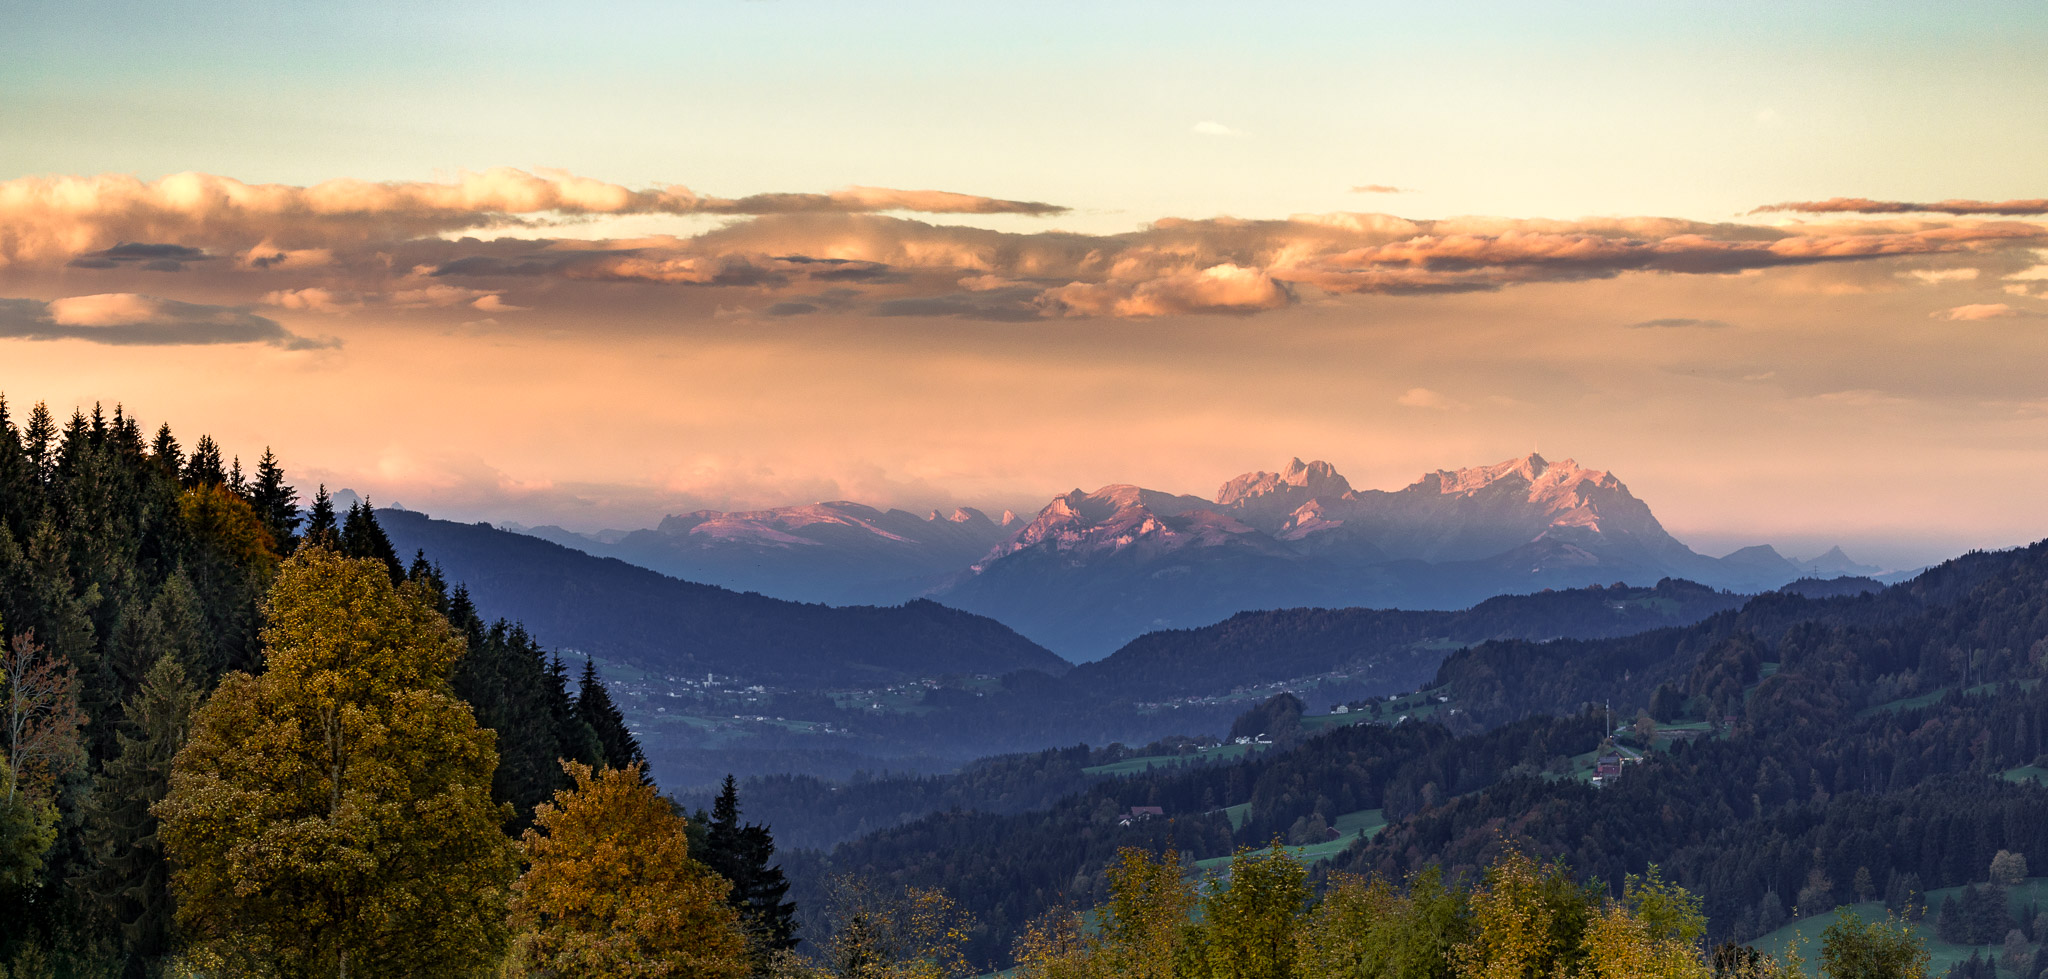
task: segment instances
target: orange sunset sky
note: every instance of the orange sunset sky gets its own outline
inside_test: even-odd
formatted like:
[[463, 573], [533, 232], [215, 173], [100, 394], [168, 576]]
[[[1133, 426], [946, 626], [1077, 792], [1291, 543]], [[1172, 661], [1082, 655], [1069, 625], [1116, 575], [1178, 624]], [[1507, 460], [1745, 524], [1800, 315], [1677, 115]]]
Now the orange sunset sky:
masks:
[[1297, 457], [1329, 459], [1359, 487], [1398, 488], [1428, 470], [1489, 463], [1533, 450], [1615, 472], [1679, 537], [1712, 554], [1758, 542], [1801, 556], [1834, 544], [1893, 568], [2048, 534], [2048, 115], [2048, 7], [2020, 4], [1803, 4], [1285, 5], [1255, 19], [1231, 5], [1044, 5], [1027, 9], [802, 4], [590, 5], [571, 14], [520, 5], [25, 5], [0, 33], [0, 386], [13, 412], [114, 402], [191, 440], [205, 431], [246, 462], [272, 445], [293, 476], [446, 516], [594, 529], [649, 526], [664, 513], [850, 499], [879, 505], [1034, 510], [1055, 493], [1116, 482], [1208, 495], [1227, 477]]

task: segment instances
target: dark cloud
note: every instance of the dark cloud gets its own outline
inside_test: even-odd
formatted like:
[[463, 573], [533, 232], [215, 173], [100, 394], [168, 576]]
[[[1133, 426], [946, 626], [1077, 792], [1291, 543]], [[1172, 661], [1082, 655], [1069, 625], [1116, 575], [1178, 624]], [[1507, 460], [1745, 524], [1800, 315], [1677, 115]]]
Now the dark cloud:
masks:
[[167, 243], [124, 242], [106, 249], [81, 254], [67, 263], [71, 267], [91, 269], [109, 269], [121, 267], [134, 267], [149, 271], [177, 272], [182, 270], [185, 263], [209, 260], [216, 257], [199, 248]]
[[1045, 318], [1046, 311], [1033, 303], [1040, 291], [1034, 289], [1006, 289], [1001, 290], [888, 300], [877, 304], [872, 311], [874, 315], [892, 317], [948, 317], [999, 322], [1021, 322]]
[[1758, 207], [1750, 213], [1790, 212], [1803, 213], [1849, 213], [1872, 214], [1932, 213], [1962, 216], [2023, 216], [2048, 214], [2048, 199], [2017, 199], [1997, 202], [1965, 199], [1950, 199], [1932, 202], [1896, 201], [1838, 197], [1820, 201], [1784, 202]]
[[1723, 320], [1677, 317], [1668, 317], [1646, 320], [1627, 324], [1628, 328], [1634, 329], [1649, 328], [1725, 328], [1730, 325]]
[[561, 256], [516, 260], [510, 260], [489, 256], [470, 256], [442, 263], [427, 273], [434, 277], [472, 277], [539, 276], [560, 270], [570, 259]]
[[158, 345], [198, 345], [262, 343], [294, 351], [338, 347], [338, 340], [306, 338], [292, 333], [277, 322], [241, 307], [188, 303], [128, 293], [72, 297], [49, 301], [26, 299], [0, 299], [0, 338], [43, 340], [75, 339], [117, 346]]

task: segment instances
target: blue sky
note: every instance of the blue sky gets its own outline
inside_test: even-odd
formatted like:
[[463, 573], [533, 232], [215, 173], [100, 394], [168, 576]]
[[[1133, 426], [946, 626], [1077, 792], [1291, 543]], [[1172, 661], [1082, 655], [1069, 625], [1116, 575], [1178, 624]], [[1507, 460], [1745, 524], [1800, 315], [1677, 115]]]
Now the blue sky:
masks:
[[[1262, 216], [1357, 207], [1356, 184], [1410, 187], [1405, 214], [1668, 214], [1716, 220], [1783, 197], [2022, 197], [2048, 150], [2044, 3], [1110, 4], [845, 4], [780, 2], [664, 4], [114, 4], [15, 3], [0, 38], [0, 174], [214, 171], [250, 180], [309, 183], [334, 176], [409, 180], [488, 166], [558, 167], [622, 183], [677, 182], [724, 194], [868, 184], [945, 188], [1063, 203], [1081, 210], [1062, 225], [1105, 232], [1168, 214]], [[1243, 135], [1199, 136], [1192, 128], [1211, 121]]]

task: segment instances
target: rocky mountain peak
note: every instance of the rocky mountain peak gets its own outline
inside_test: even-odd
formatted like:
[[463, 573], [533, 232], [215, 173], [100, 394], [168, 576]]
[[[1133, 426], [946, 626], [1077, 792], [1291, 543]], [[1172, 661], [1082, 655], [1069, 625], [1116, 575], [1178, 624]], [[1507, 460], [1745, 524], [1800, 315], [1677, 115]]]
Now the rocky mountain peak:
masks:
[[1305, 463], [1296, 456], [1282, 471], [1275, 473], [1260, 471], [1243, 474], [1225, 482], [1216, 494], [1216, 503], [1229, 507], [1281, 492], [1290, 502], [1289, 510], [1308, 499], [1338, 500], [1354, 492], [1351, 485], [1330, 463], [1321, 460]]

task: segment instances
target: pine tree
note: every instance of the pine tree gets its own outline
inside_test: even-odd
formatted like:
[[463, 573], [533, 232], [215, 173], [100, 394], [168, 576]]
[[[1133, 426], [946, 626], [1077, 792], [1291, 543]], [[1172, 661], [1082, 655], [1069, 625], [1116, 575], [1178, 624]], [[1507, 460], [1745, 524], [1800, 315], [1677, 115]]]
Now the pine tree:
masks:
[[404, 569], [389, 538], [376, 521], [373, 505], [366, 499], [357, 504], [352, 504], [347, 514], [347, 519], [340, 532], [340, 552], [347, 557], [372, 559], [384, 564], [394, 584], [403, 582], [405, 578]]
[[37, 402], [31, 412], [29, 421], [23, 433], [22, 442], [37, 481], [41, 485], [47, 485], [53, 475], [56, 462], [55, 445], [57, 429], [45, 403]]
[[126, 951], [136, 965], [168, 952], [172, 917], [169, 875], [158, 836], [159, 822], [150, 809], [167, 794], [174, 756], [183, 745], [201, 698], [174, 657], [164, 654], [153, 665], [133, 697], [124, 706], [117, 754], [102, 770], [85, 813], [85, 841], [90, 865], [79, 884], [120, 927]]
[[795, 936], [794, 904], [783, 900], [790, 886], [780, 866], [771, 866], [775, 846], [767, 827], [740, 823], [735, 778], [728, 773], [704, 830], [702, 858], [706, 865], [733, 885], [727, 899], [742, 921], [757, 974], [765, 974], [768, 963], [776, 952], [792, 949], [797, 943]]
[[162, 423], [156, 433], [151, 448], [151, 458], [164, 473], [176, 477], [183, 473], [184, 461], [182, 450], [168, 423]]
[[208, 435], [202, 435], [195, 445], [182, 474], [182, 484], [189, 488], [223, 485], [227, 480], [227, 475], [219, 448]]
[[332, 500], [323, 483], [319, 485], [311, 508], [307, 516], [303, 540], [335, 550], [340, 547], [339, 528]]
[[405, 574], [405, 581], [419, 584], [432, 594], [436, 607], [444, 616], [449, 616], [451, 611], [446, 583], [439, 567], [428, 561], [423, 549], [417, 549], [415, 557]]
[[[580, 713], [571, 692], [571, 680], [560, 655], [557, 651], [549, 658], [541, 691], [543, 710], [542, 715], [550, 719], [556, 733], [556, 741], [559, 757], [577, 761], [597, 767], [606, 764], [604, 749], [594, 729]], [[515, 642], [524, 643], [530, 642], [522, 628], [515, 626], [512, 632]]]
[[635, 765], [645, 766], [645, 759], [641, 747], [630, 731], [622, 714], [611, 699], [607, 690], [596, 674], [594, 661], [586, 659], [582, 672], [576, 704], [576, 713], [595, 733], [603, 755], [603, 764], [613, 768], [622, 769]]
[[34, 463], [22, 445], [19, 433], [10, 419], [4, 397], [0, 397], [0, 531], [18, 542], [26, 537], [30, 529], [42, 513], [42, 496]]
[[249, 501], [272, 534], [279, 554], [288, 554], [297, 547], [298, 514], [296, 490], [285, 482], [285, 474], [272, 451], [267, 446], [257, 466], [257, 477], [249, 494]]

